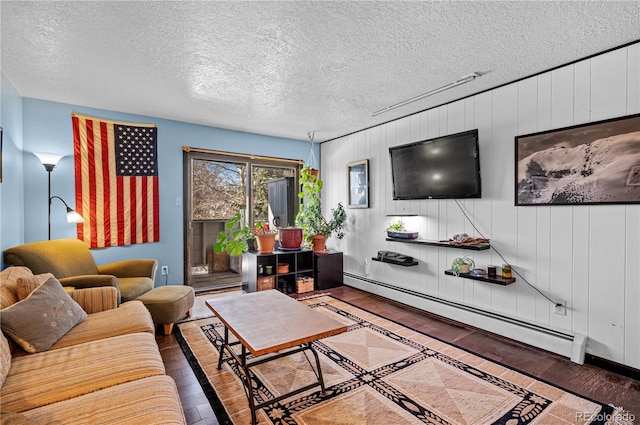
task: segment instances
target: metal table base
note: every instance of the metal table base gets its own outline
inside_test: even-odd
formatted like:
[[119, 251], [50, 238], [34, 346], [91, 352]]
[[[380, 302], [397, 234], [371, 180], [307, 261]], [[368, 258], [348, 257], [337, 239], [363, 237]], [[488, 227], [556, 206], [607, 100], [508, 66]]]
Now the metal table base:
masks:
[[[242, 381], [249, 404], [252, 419], [251, 424], [255, 425], [258, 423], [256, 411], [269, 405], [319, 386], [321, 389], [321, 395], [325, 394], [325, 387], [318, 354], [311, 343], [305, 343], [300, 346], [262, 359], [258, 358], [252, 361], [247, 361], [247, 348], [238, 341], [229, 343], [229, 330], [225, 325], [224, 332], [224, 341], [220, 348], [218, 364], [216, 369], [220, 370], [222, 366], [225, 348], [240, 367], [243, 377]], [[314, 371], [318, 380], [312, 383], [261, 403], [256, 403], [253, 391], [252, 374], [249, 368], [304, 351], [309, 350], [313, 355], [315, 359], [316, 367]], [[232, 345], [241, 345], [241, 352], [240, 356], [232, 349]]]

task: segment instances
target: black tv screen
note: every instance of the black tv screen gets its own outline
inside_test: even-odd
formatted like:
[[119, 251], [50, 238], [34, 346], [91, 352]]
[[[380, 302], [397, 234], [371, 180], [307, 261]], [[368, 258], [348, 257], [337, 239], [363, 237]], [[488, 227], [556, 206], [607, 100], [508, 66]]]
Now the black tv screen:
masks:
[[389, 148], [391, 160], [393, 195], [393, 200], [422, 199], [471, 198], [481, 198], [481, 186], [478, 135], [478, 129], [473, 130], [399, 146]]

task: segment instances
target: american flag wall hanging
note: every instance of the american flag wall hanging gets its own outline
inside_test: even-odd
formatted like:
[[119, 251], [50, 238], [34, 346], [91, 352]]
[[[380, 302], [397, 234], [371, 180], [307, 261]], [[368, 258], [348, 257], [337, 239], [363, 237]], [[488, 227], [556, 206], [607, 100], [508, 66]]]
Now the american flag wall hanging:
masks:
[[76, 209], [85, 220], [77, 226], [77, 236], [94, 248], [127, 245], [159, 241], [159, 204], [158, 181], [157, 140], [157, 125], [138, 124], [109, 121], [76, 114], [72, 114], [74, 153], [76, 200]]

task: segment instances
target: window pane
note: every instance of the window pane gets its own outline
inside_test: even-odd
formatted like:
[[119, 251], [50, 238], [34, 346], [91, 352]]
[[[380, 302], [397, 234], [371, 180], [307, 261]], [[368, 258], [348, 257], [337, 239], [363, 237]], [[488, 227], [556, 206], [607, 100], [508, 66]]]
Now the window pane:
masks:
[[274, 224], [270, 223], [268, 194], [268, 187], [267, 182], [270, 180], [283, 177], [295, 177], [295, 168], [289, 168], [262, 166], [254, 166], [252, 168], [252, 193], [253, 217], [254, 223], [260, 221], [265, 222], [270, 224], [271, 228], [274, 228]]
[[193, 159], [193, 185], [192, 202], [193, 220], [199, 220], [229, 219], [237, 213], [246, 209], [246, 164], [206, 160]]

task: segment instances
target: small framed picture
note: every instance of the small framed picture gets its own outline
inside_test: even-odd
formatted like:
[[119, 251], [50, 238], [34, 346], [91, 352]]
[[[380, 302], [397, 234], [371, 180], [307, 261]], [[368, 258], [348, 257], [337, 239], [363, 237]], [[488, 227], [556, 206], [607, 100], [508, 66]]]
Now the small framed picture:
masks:
[[347, 181], [348, 187], [348, 208], [369, 208], [369, 163], [368, 159], [352, 162], [347, 164], [347, 171], [348, 177]]

